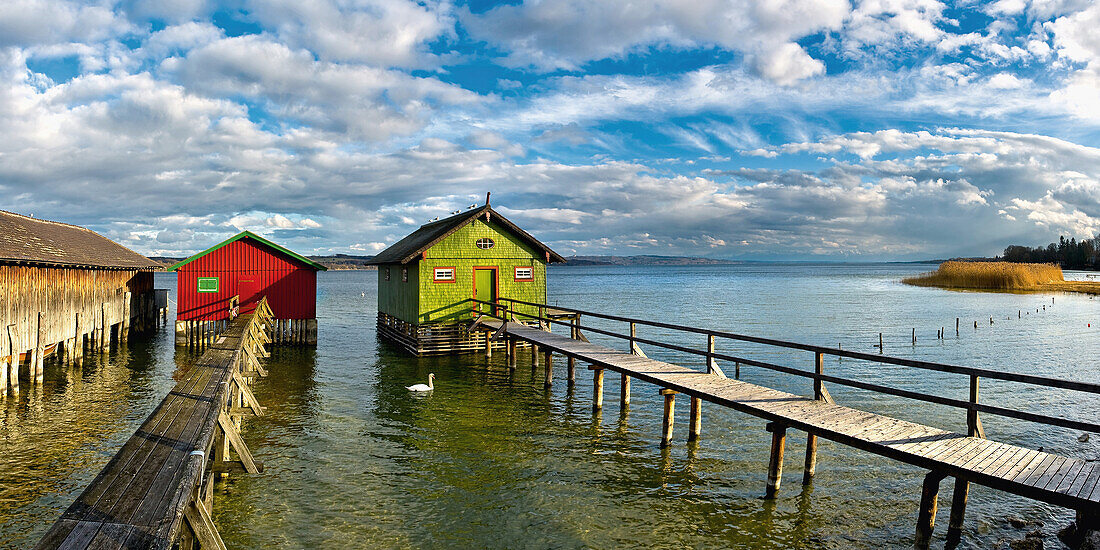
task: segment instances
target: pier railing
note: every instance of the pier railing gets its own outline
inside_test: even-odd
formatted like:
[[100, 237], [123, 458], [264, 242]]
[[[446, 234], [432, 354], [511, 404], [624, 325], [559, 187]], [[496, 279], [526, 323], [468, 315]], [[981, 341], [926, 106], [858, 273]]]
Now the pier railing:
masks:
[[[469, 298], [471, 302], [495, 306], [496, 312], [483, 315], [504, 320], [528, 319], [542, 323], [557, 323], [570, 326], [572, 338], [582, 337], [580, 330], [628, 341], [631, 352], [639, 352], [637, 345], [643, 344], [706, 358], [709, 371], [725, 377], [715, 360], [731, 361], [739, 373], [740, 366], [752, 366], [813, 380], [814, 399], [832, 400], [822, 383], [829, 383], [966, 410], [968, 435], [985, 437], [979, 413], [985, 413], [1047, 425], [1100, 434], [1100, 424], [980, 403], [979, 398], [980, 379], [985, 378], [1100, 395], [1100, 384], [902, 358], [793, 342], [683, 325], [608, 314], [573, 308], [501, 297], [496, 303]], [[969, 399], [964, 400], [897, 388], [824, 373], [824, 356], [832, 356], [905, 367], [960, 375], [969, 377]], [[814, 372], [717, 351], [717, 339], [745, 342], [814, 353]], [[681, 332], [705, 337], [705, 350], [637, 336], [637, 326], [645, 326]], [[622, 333], [580, 323], [583, 316], [628, 324], [628, 332]], [[517, 305], [533, 308], [537, 313], [524, 313]]]
[[185, 548], [222, 549], [226, 548], [211, 518], [214, 477], [236, 472], [259, 473], [263, 464], [253, 458], [241, 435], [242, 418], [265, 414], [249, 387], [254, 377], [268, 374], [257, 358], [268, 356], [263, 346], [269, 342], [273, 314], [264, 297], [253, 311], [235, 318], [224, 334], [207, 349], [91, 483], [54, 524], [35, 548], [45, 549], [124, 548]]

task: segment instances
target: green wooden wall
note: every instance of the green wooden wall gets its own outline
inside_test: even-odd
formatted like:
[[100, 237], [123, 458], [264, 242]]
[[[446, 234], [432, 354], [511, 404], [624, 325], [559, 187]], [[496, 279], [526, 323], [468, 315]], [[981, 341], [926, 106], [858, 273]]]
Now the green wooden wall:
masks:
[[[384, 265], [379, 267], [379, 310], [411, 323], [420, 324], [454, 322], [471, 319], [471, 304], [465, 301], [473, 296], [474, 267], [497, 267], [498, 296], [542, 303], [546, 303], [546, 262], [541, 250], [535, 250], [496, 225], [479, 218], [429, 249], [424, 259], [408, 264], [409, 283], [401, 283], [400, 265]], [[433, 282], [435, 267], [450, 267], [455, 269], [455, 282]], [[514, 267], [533, 267], [533, 281], [515, 281]], [[484, 236], [495, 240], [494, 248], [484, 250], [476, 247], [475, 242]], [[519, 307], [518, 311], [536, 313], [535, 307]], [[391, 273], [389, 282], [384, 280], [387, 267]]]
[[[378, 266], [378, 310], [387, 313], [407, 322], [414, 324], [418, 323], [419, 303], [419, 274], [416, 263], [404, 266], [397, 264]], [[407, 269], [408, 279], [406, 283], [402, 281], [402, 269]], [[387, 280], [387, 270], [390, 275]]]

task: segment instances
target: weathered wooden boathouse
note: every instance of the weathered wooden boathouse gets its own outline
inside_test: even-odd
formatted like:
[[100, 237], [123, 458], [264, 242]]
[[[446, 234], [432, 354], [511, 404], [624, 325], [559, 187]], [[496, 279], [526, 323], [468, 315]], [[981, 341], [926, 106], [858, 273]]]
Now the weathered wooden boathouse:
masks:
[[[470, 351], [485, 348], [485, 334], [467, 329], [475, 311], [487, 307], [470, 302], [470, 297], [487, 302], [495, 302], [502, 297], [533, 302], [546, 302], [546, 266], [565, 259], [493, 209], [487, 200], [485, 205], [425, 225], [378, 254], [368, 263], [378, 266], [378, 331], [384, 337], [416, 355], [438, 354]], [[520, 305], [521, 310], [531, 315], [536, 309]]]
[[266, 297], [274, 315], [273, 341], [277, 344], [317, 345], [316, 296], [316, 272], [328, 270], [324, 266], [248, 231], [247, 230], [167, 268], [178, 273], [177, 286], [178, 305], [175, 341], [177, 345], [195, 345], [209, 341], [229, 325], [233, 299], [238, 299], [240, 314], [251, 312], [262, 297]]
[[159, 269], [159, 264], [86, 228], [0, 211], [0, 396], [6, 395], [8, 388], [17, 391], [24, 372], [27, 380], [36, 383], [42, 381], [45, 355], [53, 354], [64, 361], [80, 362], [86, 350], [106, 350], [113, 339], [125, 341], [131, 329], [146, 328], [155, 321], [156, 313], [153, 286], [153, 271]]

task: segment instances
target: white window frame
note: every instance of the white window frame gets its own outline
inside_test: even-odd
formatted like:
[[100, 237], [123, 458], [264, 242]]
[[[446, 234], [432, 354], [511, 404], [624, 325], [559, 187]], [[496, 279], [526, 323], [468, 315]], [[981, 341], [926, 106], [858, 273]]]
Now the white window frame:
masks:
[[[514, 267], [514, 280], [519, 281], [534, 281], [534, 271], [533, 267], [520, 267], [516, 266], [518, 267]], [[525, 271], [529, 275], [525, 277], [521, 276], [521, 270]]]
[[456, 276], [456, 269], [452, 267], [435, 267], [433, 270], [433, 282], [455, 282]]

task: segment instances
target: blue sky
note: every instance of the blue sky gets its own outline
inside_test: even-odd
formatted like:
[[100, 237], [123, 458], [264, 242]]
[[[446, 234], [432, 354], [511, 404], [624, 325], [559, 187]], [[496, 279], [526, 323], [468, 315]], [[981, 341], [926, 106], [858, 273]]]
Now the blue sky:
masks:
[[0, 9], [0, 208], [89, 226], [145, 254], [179, 256], [200, 250], [246, 228], [304, 252], [372, 254], [431, 219], [482, 201], [489, 190], [496, 208], [564, 254], [677, 254], [749, 259], [897, 260], [999, 253], [1007, 244], [1043, 244], [1063, 235], [1084, 238], [1100, 233], [1100, 32], [1100, 5], [1072, 0], [943, 3], [935, 0], [765, 0], [468, 2], [240, 0], [100, 1], [8, 0]]

